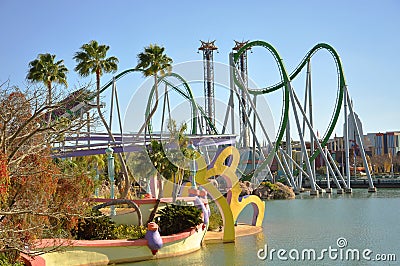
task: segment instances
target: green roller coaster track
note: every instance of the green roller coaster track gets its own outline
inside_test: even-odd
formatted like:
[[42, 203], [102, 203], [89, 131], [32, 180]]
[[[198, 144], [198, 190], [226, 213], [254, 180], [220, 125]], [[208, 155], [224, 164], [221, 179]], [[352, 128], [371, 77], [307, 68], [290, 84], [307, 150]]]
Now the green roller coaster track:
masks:
[[[204, 110], [195, 102], [192, 91], [185, 79], [178, 74], [171, 72], [173, 73], [168, 73], [160, 78], [160, 82], [163, 82], [172, 88], [182, 96], [190, 102], [192, 110], [192, 134], [197, 134], [197, 126], [198, 122], [197, 117], [197, 111], [199, 111], [205, 120], [207, 124], [215, 134], [219, 134], [214, 124], [210, 120], [207, 116]], [[100, 93], [102, 93], [113, 84], [113, 82], [118, 80], [124, 76], [130, 73], [137, 72], [144, 72], [140, 69], [133, 68], [123, 71], [118, 74], [112, 79], [100, 88]], [[145, 118], [146, 120], [150, 111], [151, 101], [155, 92], [155, 86], [153, 85], [151, 90], [149, 96], [146, 109]], [[186, 93], [176, 86], [166, 80], [167, 77], [173, 77], [177, 79], [181, 82], [185, 89]], [[96, 97], [97, 93], [93, 93], [87, 100], [91, 100]], [[151, 133], [151, 124], [149, 124], [148, 127]]]
[[[314, 46], [305, 56], [300, 63], [290, 75], [288, 75], [282, 60], [276, 49], [268, 43], [263, 41], [252, 41], [245, 45], [234, 54], [234, 62], [236, 63], [241, 54], [252, 47], [258, 46], [263, 47], [270, 51], [278, 65], [281, 76], [281, 82], [266, 88], [256, 90], [254, 89], [248, 89], [249, 93], [256, 95], [270, 93], [284, 87], [284, 104], [282, 112], [283, 116], [281, 120], [274, 150], [275, 152], [281, 143], [288, 121], [289, 103], [289, 91], [290, 87], [289, 82], [295, 78], [307, 64], [307, 63], [317, 51], [324, 49], [330, 52], [335, 61], [338, 75], [338, 92], [333, 115], [331, 119], [327, 130], [322, 139], [321, 145], [325, 146], [329, 139], [337, 123], [343, 101], [344, 89], [346, 85], [344, 73], [340, 57], [333, 47], [325, 43], [320, 43]], [[310, 158], [310, 161], [315, 160], [319, 153], [319, 150], [315, 150]], [[242, 89], [244, 88], [235, 75], [235, 83]]]
[[[166, 74], [160, 78], [160, 82], [164, 82], [168, 86], [169, 86], [179, 93], [182, 96], [186, 99], [190, 101], [192, 110], [192, 134], [197, 134], [197, 123], [198, 125], [197, 111], [199, 111], [214, 134], [219, 134], [214, 124], [210, 120], [207, 116], [204, 110], [195, 102], [192, 91], [189, 85], [183, 77], [176, 73], [171, 72]], [[148, 100], [146, 109], [145, 118], [147, 118], [150, 112], [151, 101], [152, 101], [155, 91], [155, 86], [153, 86], [150, 92]], [[178, 87], [174, 85], [165, 79], [169, 77], [173, 77], [179, 80], [185, 89], [186, 90], [186, 94]], [[151, 122], [149, 125], [149, 132], [151, 132]]]
[[[343, 101], [344, 89], [346, 85], [344, 73], [340, 57], [334, 48], [328, 44], [324, 43], [320, 43], [316, 45], [307, 53], [299, 64], [292, 73], [288, 74], [282, 59], [276, 49], [270, 44], [264, 41], [257, 40], [250, 42], [245, 45], [234, 54], [234, 62], [236, 63], [241, 55], [247, 50], [253, 47], [262, 47], [268, 50], [273, 56], [279, 68], [281, 78], [280, 82], [271, 86], [260, 89], [248, 89], [249, 93], [254, 95], [267, 94], [282, 88], [284, 89], [282, 113], [277, 137], [275, 141], [274, 152], [276, 152], [280, 145], [288, 122], [289, 114], [289, 96], [290, 82], [300, 73], [317, 51], [323, 49], [329, 51], [335, 61], [338, 77], [338, 91], [334, 111], [327, 129], [322, 139], [321, 145], [325, 146], [329, 139], [337, 123], [342, 105]], [[160, 78], [160, 81], [172, 88], [179, 94], [190, 102], [192, 115], [192, 134], [197, 134], [198, 121], [197, 114], [199, 111], [209, 127], [211, 128], [214, 134], [218, 134], [216, 127], [208, 118], [203, 109], [196, 103], [191, 89], [189, 85], [183, 77], [176, 73], [168, 73]], [[118, 74], [111, 80], [100, 88], [100, 93], [102, 93], [114, 83], [113, 82], [132, 72], [144, 72], [140, 69], [132, 68], [124, 71]], [[145, 119], [148, 117], [152, 100], [155, 92], [154, 84], [149, 95], [145, 115]], [[168, 76], [178, 79], [184, 87], [184, 91], [167, 80]], [[240, 89], [244, 88], [235, 73], [234, 78], [235, 83]], [[319, 153], [319, 150], [314, 150], [309, 161], [315, 160]], [[97, 94], [93, 93], [87, 100], [91, 100], [95, 98]], [[151, 122], [148, 127], [150, 133], [151, 131]], [[266, 160], [268, 164], [271, 160]]]

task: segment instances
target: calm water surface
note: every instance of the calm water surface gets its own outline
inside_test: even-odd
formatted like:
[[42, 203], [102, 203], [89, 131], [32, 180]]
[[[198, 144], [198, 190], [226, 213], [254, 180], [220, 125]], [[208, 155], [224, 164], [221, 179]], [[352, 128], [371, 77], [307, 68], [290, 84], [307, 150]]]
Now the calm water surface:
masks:
[[[305, 194], [301, 195], [295, 200], [279, 200], [266, 202], [266, 212], [263, 227], [263, 232], [255, 235], [237, 238], [236, 244], [208, 244], [200, 251], [187, 255], [173, 258], [129, 264], [131, 265], [276, 265], [400, 265], [400, 189], [381, 189], [376, 193], [369, 193], [364, 189], [355, 189], [352, 194], [324, 194], [318, 197], [311, 197]], [[318, 257], [322, 249], [331, 247], [338, 249], [337, 242], [338, 238], [344, 238], [347, 242], [347, 246], [342, 250], [357, 249], [361, 252], [366, 249], [373, 251], [371, 257], [378, 253], [383, 254], [396, 254], [397, 262], [381, 262], [346, 260], [330, 260], [326, 252], [323, 260], [315, 261], [295, 261], [291, 258], [286, 261], [279, 260], [275, 252], [272, 262], [269, 258], [262, 260], [257, 257], [258, 250], [268, 245], [268, 249], [284, 249], [288, 252], [293, 249], [297, 249], [300, 253], [304, 249], [315, 249]], [[239, 217], [239, 222], [249, 222], [252, 212], [251, 208], [246, 208]]]

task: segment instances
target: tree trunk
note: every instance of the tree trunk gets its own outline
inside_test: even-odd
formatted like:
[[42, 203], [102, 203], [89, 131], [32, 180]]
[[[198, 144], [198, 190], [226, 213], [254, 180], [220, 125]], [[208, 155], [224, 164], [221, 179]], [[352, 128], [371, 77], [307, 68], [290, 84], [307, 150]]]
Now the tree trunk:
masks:
[[[52, 97], [51, 93], [52, 95], [51, 88], [51, 81], [48, 81], [47, 84], [48, 93], [47, 98], [47, 105], [50, 107], [52, 103]], [[48, 109], [51, 111], [49, 113], [47, 125], [49, 126], [51, 124], [52, 116], [52, 109]]]
[[[100, 105], [100, 73], [97, 69], [96, 73], [97, 97], [96, 96], [97, 109], [100, 119], [101, 117], [102, 122], [108, 133], [112, 141], [115, 142], [115, 138], [112, 134], [111, 130], [101, 112]], [[121, 194], [121, 198], [126, 198], [130, 188], [129, 174], [123, 154], [124, 153], [117, 153], [119, 159], [121, 163], [123, 174], [124, 172], [125, 180], [125, 185], [124, 190]]]
[[147, 123], [145, 124], [148, 126], [149, 130], [149, 134], [151, 135], [150, 129], [150, 121], [151, 119], [154, 115], [157, 109], [158, 105], [158, 97], [159, 99], [158, 90], [158, 81], [157, 74], [155, 74], [154, 77], [155, 95], [155, 104], [149, 115], [146, 120]]
[[146, 225], [151, 222], [152, 222], [152, 221], [154, 218], [158, 209], [158, 207], [160, 203], [160, 199], [158, 199], [157, 198], [156, 203], [147, 221], [145, 225]]

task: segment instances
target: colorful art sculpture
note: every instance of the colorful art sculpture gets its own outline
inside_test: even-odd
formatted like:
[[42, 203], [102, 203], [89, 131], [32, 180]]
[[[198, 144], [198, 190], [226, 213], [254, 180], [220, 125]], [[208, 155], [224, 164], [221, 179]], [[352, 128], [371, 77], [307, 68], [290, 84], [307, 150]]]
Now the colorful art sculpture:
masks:
[[152, 222], [149, 222], [147, 226], [147, 231], [145, 235], [145, 238], [148, 242], [148, 246], [150, 249], [153, 255], [157, 255], [156, 254], [160, 248], [161, 249], [163, 245], [163, 243], [162, 239], [158, 230], [158, 226], [156, 223]]
[[[239, 184], [239, 180], [236, 174], [236, 170], [240, 159], [240, 155], [237, 149], [232, 146], [228, 146], [219, 153], [211, 164], [208, 167], [205, 160], [199, 153], [196, 160], [197, 168], [195, 181], [205, 189], [218, 206], [224, 221], [224, 229], [223, 242], [233, 242], [235, 239], [235, 234], [234, 225], [241, 211], [250, 203], [253, 207], [254, 212], [253, 217], [253, 225], [261, 226], [264, 216], [265, 208], [265, 204], [258, 196], [253, 195], [243, 198], [239, 202], [239, 196], [241, 192]], [[229, 189], [226, 198], [220, 192], [208, 179], [214, 176], [221, 176], [225, 181]]]
[[[213, 161], [208, 165], [201, 154], [197, 153], [195, 161], [196, 166], [195, 177], [198, 189], [195, 192], [191, 182], [187, 182], [180, 190], [180, 196], [184, 197], [194, 195], [201, 197], [206, 192], [217, 205], [221, 213], [224, 223], [224, 229], [223, 242], [235, 242], [235, 233], [234, 226], [239, 215], [249, 203], [253, 208], [253, 214], [252, 225], [261, 226], [264, 216], [265, 208], [265, 204], [257, 195], [251, 195], [244, 197], [240, 197], [241, 190], [238, 177], [236, 172], [240, 159], [239, 151], [233, 145], [220, 150], [215, 157]], [[223, 178], [227, 186], [227, 193], [226, 197], [210, 182], [209, 178], [218, 176]], [[174, 184], [171, 182], [165, 182], [163, 187], [164, 197], [171, 196], [171, 198]]]

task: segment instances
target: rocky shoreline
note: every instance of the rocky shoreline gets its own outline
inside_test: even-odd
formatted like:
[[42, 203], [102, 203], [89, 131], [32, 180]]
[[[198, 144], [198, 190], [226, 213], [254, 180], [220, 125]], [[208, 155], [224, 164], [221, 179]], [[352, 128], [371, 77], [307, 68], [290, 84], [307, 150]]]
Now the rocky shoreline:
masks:
[[289, 187], [279, 182], [274, 183], [268, 182], [262, 182], [257, 188], [253, 188], [253, 185], [248, 181], [240, 182], [240, 186], [242, 190], [240, 196], [252, 195], [256, 195], [263, 199], [268, 199], [266, 200], [275, 199], [295, 199], [295, 194], [293, 190]]

